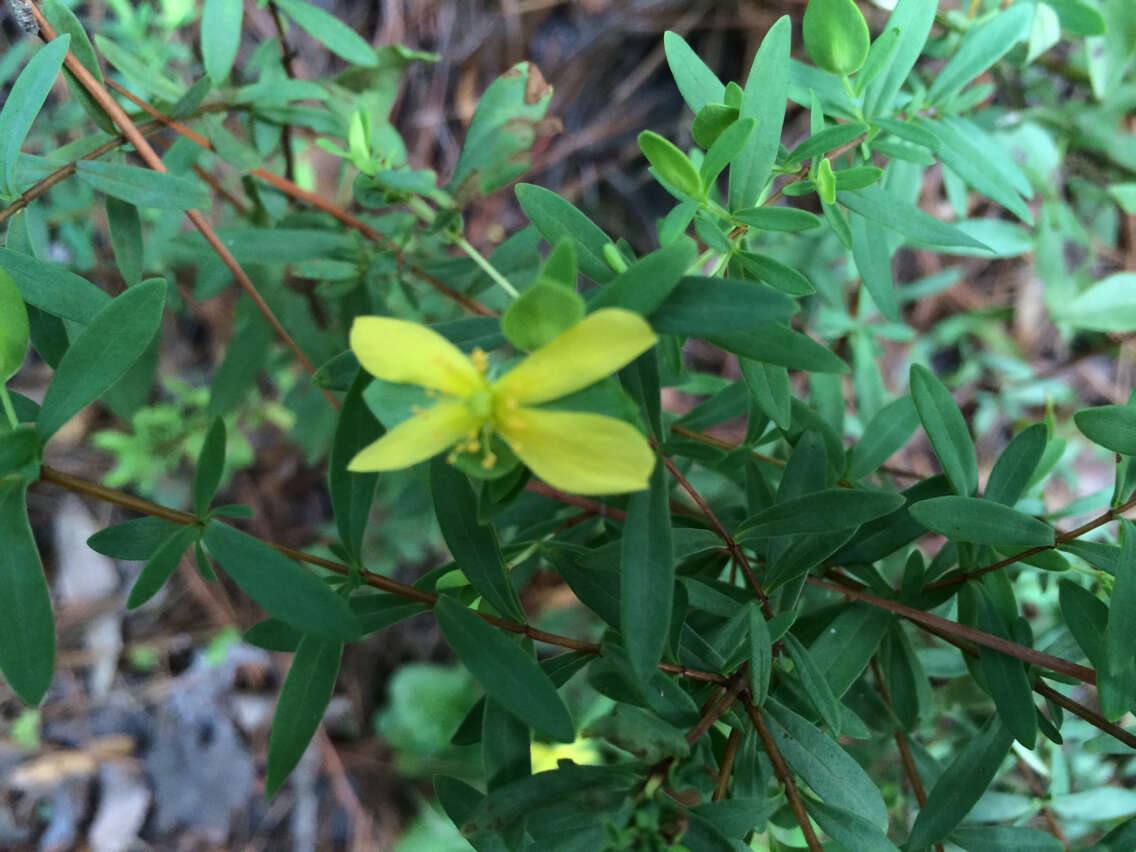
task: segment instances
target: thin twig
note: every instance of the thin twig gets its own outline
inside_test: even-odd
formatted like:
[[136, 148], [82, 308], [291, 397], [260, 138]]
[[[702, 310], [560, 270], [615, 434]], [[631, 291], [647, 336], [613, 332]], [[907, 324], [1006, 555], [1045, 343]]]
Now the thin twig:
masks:
[[741, 730], [733, 727], [730, 733], [724, 751], [713, 796], [711, 801], [719, 801], [725, 798], [737, 753], [743, 738]]
[[809, 817], [798, 792], [792, 773], [776, 745], [759, 709], [747, 700], [744, 702], [747, 714], [752, 722], [764, 749], [773, 767], [775, 775], [784, 788], [791, 809], [801, 829], [810, 852], [822, 852], [823, 848], [814, 831]]

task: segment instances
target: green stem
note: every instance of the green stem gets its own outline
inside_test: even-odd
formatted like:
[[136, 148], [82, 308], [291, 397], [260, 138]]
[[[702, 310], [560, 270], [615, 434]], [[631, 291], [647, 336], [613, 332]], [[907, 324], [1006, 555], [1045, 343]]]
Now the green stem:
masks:
[[4, 410], [7, 416], [9, 422], [12, 429], [16, 429], [19, 425], [19, 421], [9, 394], [5, 384], [0, 384], [0, 400], [2, 400]]
[[517, 298], [519, 293], [501, 272], [496, 269], [481, 253], [460, 234], [455, 234], [450, 237], [453, 243], [461, 249], [498, 285], [513, 298]]

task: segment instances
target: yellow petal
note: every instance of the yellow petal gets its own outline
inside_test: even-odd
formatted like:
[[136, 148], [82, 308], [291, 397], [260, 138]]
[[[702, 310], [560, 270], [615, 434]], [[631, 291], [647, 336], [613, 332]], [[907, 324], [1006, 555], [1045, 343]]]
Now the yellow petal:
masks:
[[412, 384], [467, 398], [476, 390], [486, 386], [485, 379], [467, 356], [441, 335], [420, 324], [386, 317], [363, 316], [355, 318], [350, 333], [350, 346], [366, 371], [379, 378], [391, 382]]
[[394, 470], [407, 467], [429, 458], [451, 447], [479, 425], [464, 405], [459, 403], [440, 403], [399, 424], [354, 456], [348, 465], [348, 470], [355, 472]]
[[588, 386], [618, 370], [655, 344], [657, 338], [646, 321], [639, 315], [622, 309], [608, 308], [591, 314], [534, 352], [495, 383], [498, 396], [510, 397], [523, 404], [535, 404], [558, 398]]
[[523, 463], [548, 484], [563, 491], [581, 494], [612, 494], [644, 489], [655, 463], [655, 456], [644, 436], [626, 422], [599, 414], [553, 411], [522, 408], [510, 414], [506, 421], [497, 423], [496, 428]]

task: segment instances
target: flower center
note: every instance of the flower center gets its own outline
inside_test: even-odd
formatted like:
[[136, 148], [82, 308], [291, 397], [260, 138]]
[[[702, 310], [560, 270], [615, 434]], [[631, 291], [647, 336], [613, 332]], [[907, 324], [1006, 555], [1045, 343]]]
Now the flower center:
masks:
[[480, 422], [484, 422], [490, 419], [493, 413], [493, 396], [491, 390], [487, 389], [480, 389], [473, 392], [466, 400], [466, 404], [471, 414]]

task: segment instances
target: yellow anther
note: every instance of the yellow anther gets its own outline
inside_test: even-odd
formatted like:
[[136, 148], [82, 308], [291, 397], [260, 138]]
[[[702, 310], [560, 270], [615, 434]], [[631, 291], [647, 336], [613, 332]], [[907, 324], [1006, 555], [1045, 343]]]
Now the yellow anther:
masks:
[[486, 470], [490, 470], [494, 467], [498, 457], [492, 452], [487, 452], [480, 465]]
[[464, 447], [465, 451], [472, 453], [475, 453], [479, 451], [481, 447], [480, 443], [476, 440], [471, 440]]
[[476, 369], [483, 374], [487, 372], [489, 363], [487, 354], [478, 346], [471, 353], [470, 357]]
[[448, 454], [446, 458], [447, 463], [453, 465], [456, 463], [458, 455], [456, 451]]

